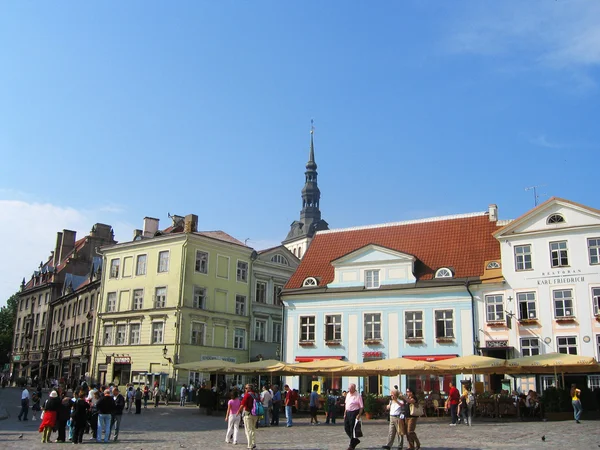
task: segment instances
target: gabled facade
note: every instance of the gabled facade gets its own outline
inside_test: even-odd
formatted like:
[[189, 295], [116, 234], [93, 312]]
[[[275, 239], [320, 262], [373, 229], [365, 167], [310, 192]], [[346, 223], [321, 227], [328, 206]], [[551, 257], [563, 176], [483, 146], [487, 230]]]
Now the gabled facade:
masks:
[[[417, 359], [434, 360], [472, 354], [477, 351], [473, 322], [473, 306], [478, 293], [494, 284], [501, 285], [501, 274], [487, 269], [487, 262], [500, 260], [500, 248], [491, 234], [497, 230], [497, 210], [493, 207], [487, 212], [318, 232], [302, 262], [283, 292], [285, 332], [285, 362], [330, 358], [359, 362], [405, 356]], [[421, 390], [446, 389], [452, 377], [444, 377], [440, 387], [438, 377], [366, 378], [321, 378], [324, 387], [338, 389], [353, 381], [366, 392], [387, 393], [393, 384], [410, 385]], [[287, 383], [304, 391], [310, 388], [311, 380], [289, 378]]]
[[[494, 235], [500, 245], [502, 256], [502, 269], [506, 284], [504, 288], [481, 298], [481, 307], [478, 319], [482, 333], [496, 345], [514, 348], [513, 357], [555, 352], [600, 357], [600, 211], [592, 208], [559, 198], [552, 198], [498, 230]], [[541, 377], [541, 384], [534, 386], [536, 380], [531, 378], [518, 379], [518, 383], [524, 389], [542, 389], [555, 382], [553, 377]], [[594, 375], [584, 379], [572, 380], [583, 384], [586, 380], [591, 387], [600, 387], [600, 377]]]

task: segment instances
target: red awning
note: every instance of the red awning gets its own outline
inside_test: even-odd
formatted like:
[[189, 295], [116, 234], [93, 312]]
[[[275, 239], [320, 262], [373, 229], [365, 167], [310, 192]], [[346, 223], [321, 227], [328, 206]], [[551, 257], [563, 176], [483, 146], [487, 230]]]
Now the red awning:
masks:
[[458, 355], [420, 355], [416, 356], [410, 355], [405, 355], [402, 357], [409, 359], [419, 361], [425, 361], [430, 362], [450, 359], [458, 357]]
[[319, 360], [333, 359], [338, 360], [342, 360], [344, 356], [321, 356], [307, 357], [297, 356], [295, 359], [296, 362], [309, 362]]

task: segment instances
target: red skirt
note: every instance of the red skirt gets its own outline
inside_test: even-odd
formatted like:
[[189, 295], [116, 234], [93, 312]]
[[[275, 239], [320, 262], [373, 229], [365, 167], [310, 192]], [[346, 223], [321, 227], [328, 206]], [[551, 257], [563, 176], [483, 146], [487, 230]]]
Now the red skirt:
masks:
[[39, 427], [39, 432], [43, 432], [43, 431], [45, 427], [49, 427], [53, 428], [55, 426], [56, 422], [57, 412], [55, 411], [44, 411], [44, 413], [42, 421]]

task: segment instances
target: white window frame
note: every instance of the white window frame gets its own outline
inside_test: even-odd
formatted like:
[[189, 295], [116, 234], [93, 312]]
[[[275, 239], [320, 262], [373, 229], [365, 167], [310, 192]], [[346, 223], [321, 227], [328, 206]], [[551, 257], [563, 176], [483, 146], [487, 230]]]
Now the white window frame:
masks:
[[596, 334], [596, 346], [597, 356], [597, 360], [600, 360], [600, 334]]
[[[556, 289], [552, 290], [553, 305], [554, 313], [556, 319], [567, 318], [575, 318], [575, 300], [573, 294], [575, 289], [569, 288], [565, 288], [561, 289]], [[570, 297], [564, 297], [565, 292], [570, 292]], [[559, 313], [559, 309], [562, 310], [562, 314]], [[568, 302], [570, 302], [570, 307], [568, 303]]]
[[[530, 244], [523, 244], [519, 245], [515, 245], [514, 249], [515, 257], [515, 271], [522, 271], [533, 270], [532, 245]], [[523, 252], [518, 250], [523, 249]], [[521, 264], [521, 268], [519, 267]]]
[[[167, 273], [169, 272], [170, 264], [170, 250], [163, 250], [158, 252], [158, 256], [157, 273]], [[162, 259], [160, 258], [165, 255], [166, 255], [166, 259]]]
[[238, 282], [247, 283], [248, 279], [249, 263], [246, 261], [241, 260], [237, 260], [236, 269], [236, 279]]
[[[404, 312], [405, 339], [424, 339], [424, 312], [421, 310], [411, 310]], [[417, 326], [420, 322], [421, 326], [420, 331]], [[414, 315], [409, 318], [409, 314]], [[412, 333], [412, 336], [409, 335], [409, 332]], [[416, 317], [420, 314], [420, 318]]]
[[486, 322], [490, 323], [494, 323], [503, 322], [507, 319], [505, 317], [504, 304], [504, 298], [503, 294], [489, 294], [485, 295], [486, 315]]
[[[265, 342], [267, 341], [267, 320], [261, 319], [255, 319], [254, 334], [254, 341]], [[262, 331], [262, 337], [260, 334]]]
[[315, 342], [316, 336], [316, 315], [304, 315], [299, 317], [299, 340], [301, 343], [308, 342]]
[[284, 256], [279, 254], [276, 254], [271, 257], [271, 262], [278, 264], [289, 266], [289, 264], [288, 260]]
[[588, 388], [592, 391], [597, 390], [595, 389], [600, 389], [600, 375], [588, 375]]
[[[123, 257], [123, 269], [121, 277], [124, 278], [131, 278], [133, 273], [134, 268], [133, 265], [133, 256], [127, 256]], [[131, 267], [131, 271], [128, 276], [125, 272], [125, 270], [127, 266], [127, 261], [130, 260]]]
[[[151, 338], [150, 340], [151, 344], [156, 345], [163, 344], [164, 342], [165, 322], [163, 321], [154, 321], [151, 325]], [[156, 336], [157, 332], [160, 332], [160, 339], [156, 339]]]
[[114, 345], [114, 327], [111, 323], [111, 325], [104, 325], [103, 330], [103, 334], [102, 345], [106, 346], [110, 346]]
[[[197, 321], [192, 321], [190, 328], [190, 344], [193, 345], [205, 346], [206, 338], [206, 334], [207, 326], [205, 322]], [[199, 325], [202, 330], [200, 331], [194, 329], [194, 325]], [[200, 339], [198, 337], [194, 338], [194, 333], [199, 333]]]
[[[127, 345], [127, 325], [125, 324], [118, 324], [116, 325], [115, 334], [115, 345], [122, 346]], [[120, 337], [120, 331], [122, 332], [121, 335], [121, 340], [119, 339]]]
[[192, 307], [196, 309], [200, 309], [205, 310], [207, 309], [207, 288], [199, 286], [193, 285], [193, 300]]
[[[576, 335], [568, 335], [564, 336], [556, 336], [556, 351], [559, 353], [575, 355], [579, 355], [578, 340]], [[566, 353], [561, 351], [561, 349], [566, 349], [570, 350], [574, 345], [575, 353], [568, 351]]]
[[555, 241], [549, 243], [550, 249], [550, 264], [552, 268], [567, 267], [569, 266], [568, 243], [565, 239], [561, 241]]
[[303, 282], [303, 287], [317, 286], [318, 284], [318, 282], [316, 278], [312, 277], [307, 277]]
[[437, 270], [435, 274], [435, 278], [453, 278], [453, 274], [451, 270], [449, 268], [443, 267]]
[[112, 258], [110, 262], [109, 278], [113, 279], [117, 279], [119, 278], [120, 266], [120, 258]]
[[[519, 312], [519, 320], [538, 320], [537, 297], [537, 293], [534, 291], [526, 291], [522, 292], [516, 292], [517, 301], [517, 305]], [[527, 317], [522, 317], [522, 313], [521, 306], [522, 302], [527, 304]], [[533, 304], [534, 314], [531, 314], [531, 303]], [[533, 299], [529, 298], [530, 293], [533, 295]], [[520, 298], [521, 296], [525, 296], [525, 298]]]
[[600, 264], [600, 236], [595, 238], [587, 238], [588, 249], [589, 265], [596, 265]]
[[[159, 287], [155, 287], [154, 294], [154, 302], [153, 307], [156, 309], [161, 309], [166, 307], [167, 305], [167, 300], [168, 296], [167, 287], [165, 286], [157, 286]], [[162, 295], [159, 296], [159, 290], [164, 290], [164, 296]], [[160, 297], [165, 297], [163, 298], [158, 298]]]
[[[246, 348], [246, 330], [243, 328], [235, 327], [234, 330], [233, 348], [239, 350], [245, 350]], [[240, 342], [241, 340], [241, 344], [240, 346]]]
[[[381, 341], [382, 337], [382, 333], [383, 323], [382, 316], [383, 316], [381, 312], [364, 312], [363, 315], [363, 335], [365, 341], [369, 341], [376, 340]], [[377, 324], [379, 324], [379, 328], [377, 331]]]
[[[128, 334], [129, 338], [129, 345], [140, 345], [141, 341], [141, 323], [130, 323], [129, 326]], [[134, 339], [134, 334], [136, 338], [138, 339]], [[137, 333], [136, 331], [137, 328]]]
[[106, 312], [116, 312], [117, 310], [117, 292], [112, 291], [114, 292], [109, 292], [107, 293]]
[[[196, 250], [195, 263], [195, 273], [204, 274], [208, 274], [209, 268], [209, 252], [208, 252], [201, 250]], [[204, 268], [202, 268], [202, 263], [200, 263], [204, 260], [205, 261]], [[201, 258], [201, 256], [205, 256], [205, 259]]]
[[593, 309], [594, 316], [600, 316], [600, 286], [592, 286], [591, 289], [591, 293]]
[[364, 271], [364, 284], [366, 289], [376, 289], [380, 287], [380, 269], [369, 269]]
[[[135, 272], [136, 276], [145, 276], [147, 271], [147, 263], [148, 255], [146, 254], [138, 254], [140, 255], [136, 255], [136, 265]], [[143, 261], [140, 265], [140, 258], [143, 258]]]
[[[236, 294], [235, 299], [235, 314], [238, 315], [243, 316], [247, 316], [248, 311], [247, 304], [247, 297], [241, 294]], [[241, 314], [240, 311], [239, 305], [243, 305], [243, 310]], [[243, 300], [243, 303], [242, 301], [238, 300]]]
[[528, 356], [532, 356], [541, 354], [541, 343], [539, 338], [535, 337], [520, 337], [521, 354], [523, 357]]
[[[143, 309], [144, 297], [144, 289], [134, 289], [132, 295], [132, 309], [135, 310], [139, 310]], [[141, 292], [141, 295], [137, 295], [140, 294]]]
[[276, 343], [281, 343], [282, 341], [282, 323], [280, 322], [273, 322], [272, 325], [272, 337], [271, 342]]
[[[341, 342], [342, 338], [342, 314], [326, 314], [324, 318], [324, 338], [326, 342]], [[330, 321], [331, 317], [335, 320]], [[331, 330], [331, 333], [328, 332]]]
[[[267, 295], [268, 283], [264, 281], [258, 281], [257, 279], [255, 290], [255, 300], [257, 303], [266, 304], [267, 302]], [[262, 286], [262, 289], [259, 289], [259, 286]], [[259, 292], [262, 292], [262, 295], [259, 295]]]
[[[454, 309], [437, 309], [433, 311], [433, 318], [435, 325], [434, 333], [436, 339], [451, 339], [455, 338], [455, 320]], [[438, 335], [438, 323], [443, 324], [443, 335]], [[447, 316], [449, 312], [450, 317]], [[448, 323], [450, 324], [448, 327]]]

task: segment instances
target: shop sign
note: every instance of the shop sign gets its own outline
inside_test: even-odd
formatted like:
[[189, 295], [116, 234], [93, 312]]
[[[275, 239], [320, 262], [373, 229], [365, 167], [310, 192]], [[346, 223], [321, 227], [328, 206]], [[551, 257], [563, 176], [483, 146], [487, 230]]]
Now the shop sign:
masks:
[[508, 340], [494, 340], [490, 341], [486, 341], [486, 348], [501, 348], [508, 347]]
[[216, 356], [207, 355], [203, 355], [199, 358], [202, 360], [220, 360], [229, 362], [234, 363], [236, 363], [236, 357]]
[[116, 356], [112, 359], [114, 360], [114, 364], [131, 364], [131, 357], [129, 356]]
[[367, 351], [363, 352], [363, 358], [382, 358], [383, 354], [381, 351]]
[[16, 355], [13, 357], [13, 361], [20, 361], [21, 359], [21, 355]]

